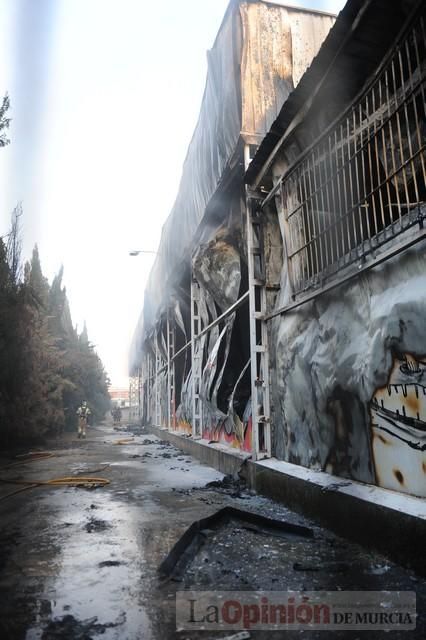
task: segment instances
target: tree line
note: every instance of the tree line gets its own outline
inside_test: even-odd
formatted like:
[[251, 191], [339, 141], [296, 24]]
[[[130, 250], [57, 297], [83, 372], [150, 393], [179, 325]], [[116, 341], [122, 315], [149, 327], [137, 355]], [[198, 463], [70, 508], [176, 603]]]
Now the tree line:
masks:
[[[62, 266], [50, 284], [42, 272], [38, 248], [34, 247], [31, 260], [24, 264], [21, 257], [21, 247], [20, 220], [23, 212], [20, 204], [13, 211], [9, 233], [0, 238], [0, 441], [3, 446], [40, 440], [48, 436], [76, 428], [76, 410], [83, 400], [87, 400], [94, 422], [102, 419], [110, 405], [108, 390], [109, 381], [101, 361], [88, 338], [86, 327], [80, 332], [73, 326], [69, 304], [63, 281], [63, 270]], [[7, 95], [0, 107], [0, 147], [8, 143], [5, 131], [9, 125], [6, 113], [9, 105]]]

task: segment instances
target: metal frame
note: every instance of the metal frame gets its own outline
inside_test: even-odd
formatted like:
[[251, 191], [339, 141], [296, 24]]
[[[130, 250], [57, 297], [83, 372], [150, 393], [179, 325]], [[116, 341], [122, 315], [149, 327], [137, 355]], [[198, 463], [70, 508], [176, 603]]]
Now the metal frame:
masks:
[[[247, 241], [248, 257], [250, 329], [251, 377], [252, 431], [252, 456], [254, 460], [271, 457], [271, 432], [268, 330], [265, 318], [267, 311], [267, 299], [262, 214], [259, 201], [251, 198], [247, 190], [246, 197]], [[246, 145], [244, 151], [244, 157], [246, 169], [250, 161], [250, 147]]]
[[175, 429], [175, 363], [174, 359], [175, 343], [175, 328], [171, 321], [170, 314], [170, 309], [167, 314], [167, 382], [168, 404], [168, 429]]
[[[202, 354], [198, 354], [199, 345], [198, 340], [217, 325], [228, 317], [247, 301], [250, 292], [246, 292], [224, 312], [208, 325], [201, 329], [201, 319], [199, 315], [199, 284], [194, 280], [191, 289], [191, 339], [175, 353], [175, 346], [176, 328], [172, 320], [170, 309], [167, 315], [167, 362], [164, 366], [158, 347], [157, 338], [155, 338], [155, 369], [153, 373], [152, 361], [150, 354], [146, 353], [141, 375], [141, 383], [146, 380], [147, 386], [146, 397], [141, 403], [145, 400], [148, 417], [152, 409], [152, 386], [157, 380], [159, 375], [167, 370], [167, 386], [168, 408], [167, 424], [169, 429], [176, 430], [175, 364], [176, 359], [191, 347], [192, 351], [192, 365], [195, 375], [192, 382], [193, 386], [193, 418], [196, 424], [196, 437], [202, 437], [202, 408], [199, 393], [201, 384], [202, 368]], [[160, 408], [160, 390], [156, 383], [156, 389], [154, 413], [156, 421], [161, 419]]]
[[411, 247], [421, 242], [426, 240], [426, 229], [416, 230], [412, 229], [407, 232], [409, 235], [401, 241], [381, 253], [366, 263], [362, 265], [355, 271], [351, 271], [338, 279], [332, 281], [321, 288], [310, 292], [294, 301], [267, 314], [265, 318], [267, 322], [280, 315], [283, 315], [332, 290], [352, 280], [359, 278], [360, 274], [364, 273], [370, 270], [374, 267], [405, 251]]
[[162, 368], [162, 362], [160, 350], [158, 344], [158, 333], [156, 333], [155, 338], [155, 425], [162, 428], [161, 401], [161, 388], [159, 382], [159, 373]]
[[144, 358], [142, 358], [140, 366], [138, 370], [138, 408], [139, 414], [138, 412], [139, 423], [141, 423], [142, 419], [145, 401], [144, 386], [143, 387], [144, 381]]
[[[209, 325], [202, 329], [199, 334], [196, 335], [196, 339], [201, 337], [234, 312], [247, 300], [249, 296], [249, 292], [247, 290], [239, 299], [224, 312], [213, 321]], [[192, 338], [172, 356], [171, 361], [174, 361], [192, 345]]]
[[200, 287], [196, 280], [192, 277], [191, 284], [191, 360], [192, 382], [192, 437], [197, 438], [202, 438], [202, 405], [200, 396], [202, 372], [202, 356], [200, 340], [201, 324], [201, 319], [199, 311], [200, 295]]
[[142, 418], [141, 406], [142, 407], [143, 405], [143, 374], [142, 365], [138, 370], [138, 421], [140, 425]]
[[147, 375], [146, 398], [146, 410], [147, 420], [152, 424], [152, 363], [150, 353], [146, 353], [146, 369]]

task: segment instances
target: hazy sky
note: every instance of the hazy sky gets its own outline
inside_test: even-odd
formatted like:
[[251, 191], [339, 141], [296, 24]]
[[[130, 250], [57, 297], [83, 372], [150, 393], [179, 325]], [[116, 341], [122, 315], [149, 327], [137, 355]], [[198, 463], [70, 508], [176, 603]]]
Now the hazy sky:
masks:
[[[130, 249], [157, 249], [162, 224], [173, 205], [187, 148], [196, 122], [205, 82], [207, 49], [211, 47], [229, 0], [0, 0], [0, 97], [8, 90], [11, 102], [10, 146], [0, 150], [0, 236], [8, 230], [10, 212], [18, 201], [23, 201], [24, 258], [29, 258], [34, 244], [38, 243], [43, 270], [50, 280], [62, 264], [74, 322], [81, 327], [86, 319], [90, 337], [115, 385], [127, 385], [128, 348], [143, 302], [143, 290], [154, 256], [148, 254], [133, 258], [128, 255]], [[343, 0], [310, 0], [290, 3], [336, 12], [344, 5]]]

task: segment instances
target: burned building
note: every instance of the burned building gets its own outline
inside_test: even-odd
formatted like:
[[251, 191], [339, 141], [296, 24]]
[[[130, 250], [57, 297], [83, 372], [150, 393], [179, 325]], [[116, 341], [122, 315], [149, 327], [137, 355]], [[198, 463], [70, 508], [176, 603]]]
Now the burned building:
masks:
[[131, 369], [138, 376], [142, 422], [248, 451], [255, 460], [269, 457], [415, 495], [426, 496], [426, 283], [424, 250], [425, 188], [425, 4], [416, 0], [349, 0], [335, 22], [331, 15], [288, 7], [276, 2], [231, 2], [209, 57], [208, 77], [200, 115], [187, 155], [177, 200], [163, 230], [158, 256], [145, 293], [144, 310], [133, 341]]
[[280, 109], [310, 64], [334, 22], [334, 16], [286, 6], [279, 2], [231, 0], [213, 46], [208, 55], [208, 73], [199, 118], [188, 150], [178, 194], [172, 211], [164, 226], [158, 255], [145, 294], [143, 311], [132, 349], [132, 371], [141, 370], [141, 409], [144, 422], [165, 426], [211, 440], [223, 440], [250, 449], [250, 359], [248, 301], [248, 275], [245, 226], [246, 204], [244, 178], [246, 149], [257, 149], [278, 115]]

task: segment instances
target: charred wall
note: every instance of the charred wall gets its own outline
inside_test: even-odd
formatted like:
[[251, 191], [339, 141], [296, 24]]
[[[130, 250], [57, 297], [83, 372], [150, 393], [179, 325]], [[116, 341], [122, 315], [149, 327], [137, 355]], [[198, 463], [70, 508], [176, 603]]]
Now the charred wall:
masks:
[[338, 475], [418, 495], [426, 495], [426, 322], [426, 289], [425, 284], [426, 258], [423, 250], [413, 248], [330, 293], [320, 296], [313, 302], [274, 320], [272, 328], [272, 390], [275, 408], [274, 453], [278, 458]]
[[[196, 342], [196, 349], [202, 360], [201, 400], [202, 410], [202, 436], [208, 440], [221, 441], [247, 449], [250, 445], [246, 432], [248, 427], [250, 388], [250, 378], [249, 367], [250, 355], [248, 335], [249, 331], [248, 300], [231, 314], [221, 320]], [[198, 283], [200, 300], [198, 304], [202, 328], [215, 321], [235, 303], [247, 290], [248, 284], [247, 267], [244, 249], [243, 225], [244, 205], [240, 185], [238, 181], [222, 196], [219, 205], [223, 209], [217, 219], [223, 221], [216, 226], [205, 227], [192, 261], [192, 278]], [[192, 422], [192, 411], [193, 373], [190, 368], [185, 374], [177, 414], [177, 422], [184, 427]], [[187, 323], [190, 316], [186, 313]]]

